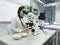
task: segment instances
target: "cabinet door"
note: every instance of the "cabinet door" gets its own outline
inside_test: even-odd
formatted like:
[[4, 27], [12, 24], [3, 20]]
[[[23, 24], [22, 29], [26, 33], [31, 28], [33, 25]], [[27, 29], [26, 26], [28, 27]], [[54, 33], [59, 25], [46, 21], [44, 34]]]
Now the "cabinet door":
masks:
[[0, 26], [0, 37], [2, 37], [8, 35], [7, 29], [6, 26]]
[[51, 25], [55, 20], [55, 6], [53, 7], [46, 7], [45, 10], [45, 15], [46, 17], [45, 22], [49, 22]]
[[4, 23], [6, 22], [0, 22], [0, 37], [7, 36], [8, 34], [7, 26], [11, 23], [6, 23], [8, 22]]

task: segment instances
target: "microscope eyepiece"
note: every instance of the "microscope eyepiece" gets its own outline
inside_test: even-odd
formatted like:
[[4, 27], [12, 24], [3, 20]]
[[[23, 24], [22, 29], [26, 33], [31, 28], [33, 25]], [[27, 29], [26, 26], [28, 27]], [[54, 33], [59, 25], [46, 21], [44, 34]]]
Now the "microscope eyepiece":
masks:
[[27, 26], [28, 24], [31, 28], [33, 25], [33, 23], [26, 23]]

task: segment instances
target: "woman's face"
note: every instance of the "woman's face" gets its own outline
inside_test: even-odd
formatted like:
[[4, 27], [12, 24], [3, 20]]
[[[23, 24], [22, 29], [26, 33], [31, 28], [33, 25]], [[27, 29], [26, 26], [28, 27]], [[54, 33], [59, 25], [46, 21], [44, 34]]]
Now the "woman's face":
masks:
[[24, 13], [22, 12], [25, 11], [25, 8], [21, 10], [20, 13]]
[[24, 17], [24, 14], [25, 8], [20, 11], [20, 16], [23, 17]]

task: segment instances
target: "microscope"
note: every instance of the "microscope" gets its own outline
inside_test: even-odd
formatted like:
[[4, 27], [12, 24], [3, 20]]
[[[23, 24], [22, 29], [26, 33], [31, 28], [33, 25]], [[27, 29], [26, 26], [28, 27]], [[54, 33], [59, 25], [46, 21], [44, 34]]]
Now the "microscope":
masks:
[[32, 35], [34, 35], [35, 29], [33, 27], [34, 23], [33, 25], [33, 21], [32, 23], [30, 19], [30, 22], [26, 23], [27, 27], [30, 31]]
[[43, 33], [46, 34], [48, 33], [44, 31], [44, 27], [42, 26], [44, 26], [45, 14], [46, 13], [40, 13], [40, 15], [38, 17], [39, 22], [39, 26], [38, 26], [40, 29], [40, 31], [41, 29]]
[[45, 18], [45, 13], [41, 13], [39, 14], [41, 15], [37, 16], [32, 13], [29, 13], [28, 18], [29, 16], [28, 21], [26, 24], [28, 29], [29, 28], [33, 36], [34, 35], [35, 36], [40, 34], [40, 32], [41, 30], [44, 34], [45, 32], [43, 29], [44, 22]]
[[41, 30], [43, 30], [43, 28], [45, 17], [45, 13], [40, 13], [40, 15], [38, 17], [39, 22], [40, 26], [37, 27], [40, 27]]
[[34, 26], [34, 21], [35, 15], [34, 14], [30, 12], [28, 15], [28, 20], [26, 24], [28, 29], [29, 29], [32, 34], [34, 34], [35, 31]]

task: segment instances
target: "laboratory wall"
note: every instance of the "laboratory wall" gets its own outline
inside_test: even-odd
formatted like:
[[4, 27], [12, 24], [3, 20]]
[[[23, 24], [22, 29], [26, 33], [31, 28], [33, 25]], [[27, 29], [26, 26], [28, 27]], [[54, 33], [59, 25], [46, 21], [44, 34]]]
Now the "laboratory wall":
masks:
[[[17, 11], [19, 6], [23, 5], [30, 6], [30, 0], [27, 1], [25, 0], [24, 1], [20, 0], [20, 3], [19, 0], [15, 1], [17, 0], [7, 0], [9, 1], [4, 0], [0, 0], [0, 21], [10, 21], [13, 17], [17, 15]], [[44, 12], [44, 9], [43, 5], [35, 1], [32, 2], [32, 7], [38, 9], [38, 15], [40, 12]]]
[[[19, 6], [24, 5], [28, 6], [26, 5], [30, 6], [30, 1], [26, 0], [28, 1], [24, 0], [25, 1], [22, 0], [18, 1], [20, 0], [15, 1], [17, 0], [7, 0], [9, 1], [5, 0], [0, 0], [0, 21], [11, 21], [12, 18], [17, 15], [17, 11], [19, 7]], [[20, 3], [20, 4], [19, 5], [19, 3]]]
[[32, 0], [6, 0], [12, 2], [13, 2], [20, 5], [25, 5], [30, 6], [30, 1]]
[[17, 14], [17, 12], [19, 5], [11, 2], [5, 1], [1, 0], [3, 1], [0, 1], [0, 21], [10, 21], [12, 17], [16, 16]]
[[32, 8], [38, 9], [38, 15], [40, 12], [44, 12], [44, 7], [42, 3], [41, 5], [41, 3], [34, 0], [7, 0], [15, 3], [16, 3], [20, 5], [32, 6]]

